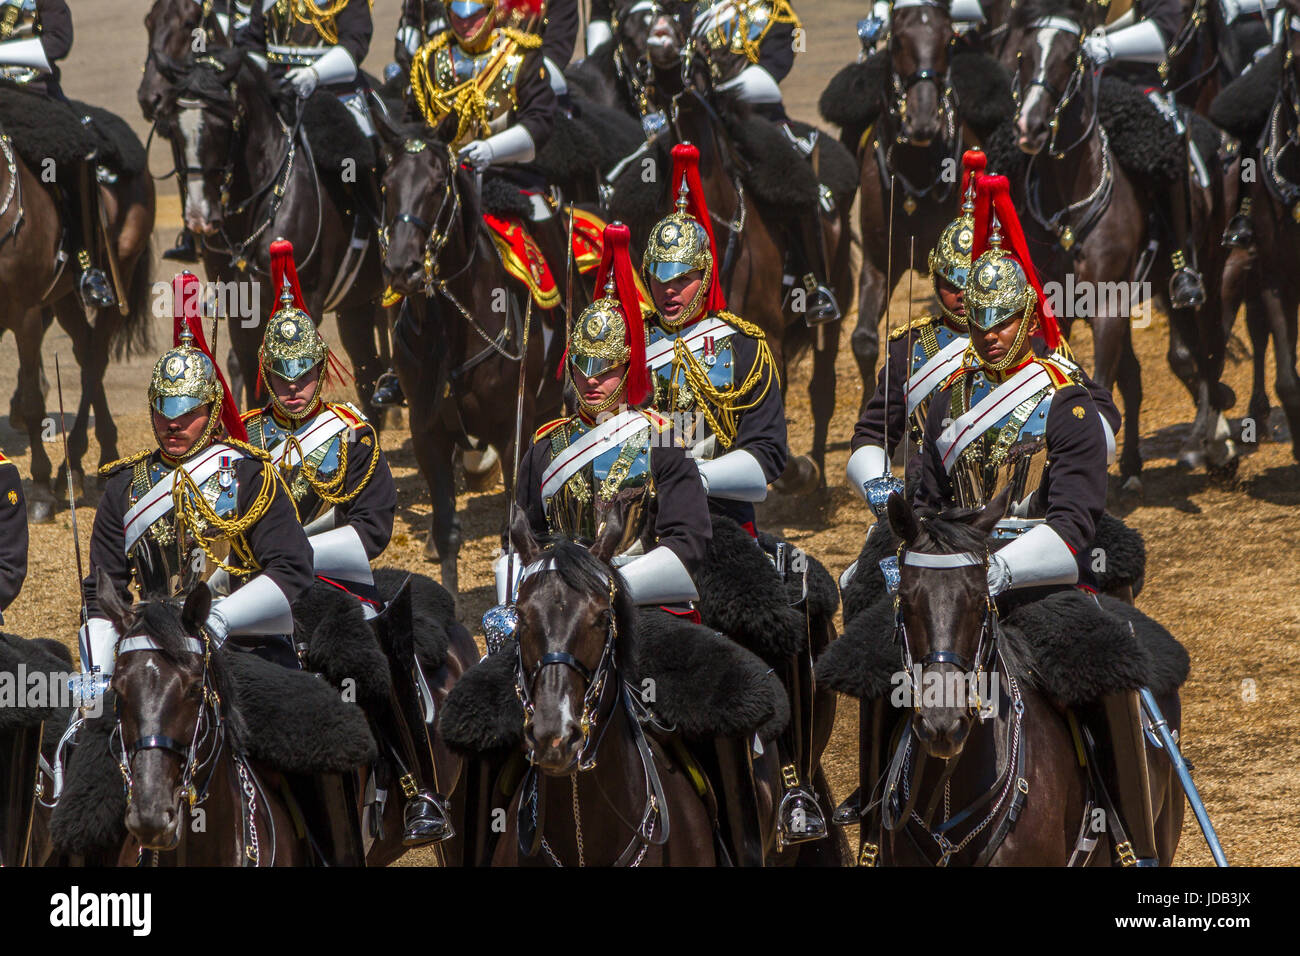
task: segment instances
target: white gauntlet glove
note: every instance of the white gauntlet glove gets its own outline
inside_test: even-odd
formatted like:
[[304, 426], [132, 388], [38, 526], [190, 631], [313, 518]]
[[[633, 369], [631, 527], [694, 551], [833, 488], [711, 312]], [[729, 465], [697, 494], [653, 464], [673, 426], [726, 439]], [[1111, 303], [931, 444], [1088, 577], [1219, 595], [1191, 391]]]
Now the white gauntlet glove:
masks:
[[291, 86], [298, 97], [304, 99], [310, 97], [315, 90], [319, 82], [319, 76], [314, 66], [303, 66], [290, 69], [285, 76], [285, 81]]
[[1098, 27], [1093, 33], [1083, 39], [1082, 44], [1083, 54], [1094, 64], [1098, 66], [1104, 65], [1113, 59], [1113, 54], [1103, 27]]

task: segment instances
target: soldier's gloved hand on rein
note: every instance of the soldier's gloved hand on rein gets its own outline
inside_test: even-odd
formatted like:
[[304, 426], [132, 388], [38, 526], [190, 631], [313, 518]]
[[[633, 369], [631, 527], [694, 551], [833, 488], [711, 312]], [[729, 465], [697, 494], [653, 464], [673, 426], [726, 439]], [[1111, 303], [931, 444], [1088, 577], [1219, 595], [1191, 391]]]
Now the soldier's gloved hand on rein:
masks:
[[1113, 59], [1113, 52], [1103, 28], [1099, 27], [1091, 34], [1085, 38], [1082, 43], [1083, 52], [1091, 62], [1098, 66], [1104, 65]]
[[213, 647], [218, 648], [224, 643], [229, 634], [229, 626], [225, 616], [214, 606], [210, 611], [204, 625], [205, 629]]
[[1007, 561], [997, 554], [992, 554], [989, 558], [987, 573], [988, 588], [990, 596], [995, 597], [1007, 590], [1012, 582], [1012, 574]]
[[463, 147], [458, 154], [458, 158], [461, 162], [469, 165], [478, 171], [490, 165], [493, 157], [492, 147], [485, 140], [475, 140]]
[[319, 81], [319, 76], [314, 66], [303, 66], [290, 69], [285, 76], [285, 82], [292, 87], [296, 95], [300, 98], [308, 98], [315, 90]]

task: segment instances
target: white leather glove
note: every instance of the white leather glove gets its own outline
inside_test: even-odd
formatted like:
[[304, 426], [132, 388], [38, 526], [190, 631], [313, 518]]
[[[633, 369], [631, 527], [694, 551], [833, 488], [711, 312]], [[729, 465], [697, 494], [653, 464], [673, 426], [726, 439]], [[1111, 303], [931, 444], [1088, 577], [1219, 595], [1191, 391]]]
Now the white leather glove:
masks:
[[492, 156], [492, 150], [486, 140], [475, 140], [463, 147], [458, 154], [458, 158], [461, 162], [469, 165], [477, 170], [483, 169], [491, 164]]
[[419, 31], [416, 27], [409, 25], [398, 28], [396, 36], [399, 43], [412, 55], [418, 50], [421, 44], [421, 36]]
[[1040, 524], [1024, 533], [990, 556], [987, 578], [990, 595], [997, 596], [1008, 589], [1073, 584], [1078, 581], [1078, 566], [1076, 557], [1056, 531], [1046, 524]]
[[714, 459], [698, 462], [698, 468], [706, 493], [713, 497], [737, 501], [758, 502], [765, 500], [767, 493], [767, 480], [757, 459], [748, 451], [737, 449]]
[[535, 157], [535, 147], [531, 135], [524, 126], [516, 124], [483, 140], [475, 140], [463, 147], [458, 154], [459, 161], [470, 165], [477, 170], [481, 170], [494, 163], [528, 162]]
[[319, 82], [319, 76], [314, 65], [297, 67], [289, 70], [285, 76], [286, 82], [293, 87], [295, 94], [300, 98], [308, 98], [315, 90]]
[[591, 20], [587, 27], [585, 37], [585, 44], [586, 54], [590, 55], [593, 51], [613, 37], [612, 30], [609, 21], [599, 20]]
[[214, 602], [205, 625], [215, 646], [220, 646], [228, 636], [289, 634], [293, 632], [293, 617], [289, 601], [274, 580], [260, 573], [230, 595]]
[[1104, 28], [1099, 27], [1082, 41], [1083, 52], [1088, 59], [1097, 66], [1101, 66], [1111, 61], [1113, 54], [1105, 33]]

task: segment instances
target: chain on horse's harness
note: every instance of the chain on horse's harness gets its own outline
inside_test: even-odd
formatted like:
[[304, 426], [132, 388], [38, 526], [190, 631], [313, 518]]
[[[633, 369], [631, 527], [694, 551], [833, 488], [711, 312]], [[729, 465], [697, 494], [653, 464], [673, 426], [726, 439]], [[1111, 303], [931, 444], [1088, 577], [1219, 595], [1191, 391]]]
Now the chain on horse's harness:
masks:
[[[618, 578], [611, 572], [608, 576], [608, 623], [600, 658], [593, 670], [569, 652], [548, 652], [525, 675], [521, 648], [516, 651], [515, 692], [524, 709], [526, 727], [531, 723], [534, 711], [532, 694], [543, 668], [554, 665], [568, 667], [581, 677], [585, 686], [580, 724], [582, 739], [575, 772], [572, 776], [574, 818], [579, 855], [579, 866], [585, 866], [576, 774], [595, 768], [598, 749], [620, 703], [624, 706], [642, 765], [646, 799], [639, 824], [634, 827], [631, 839], [614, 864], [618, 867], [639, 865], [651, 845], [665, 845], [670, 833], [668, 809], [661, 780], [641, 722], [649, 716], [629, 692], [618, 670], [616, 659]], [[517, 816], [523, 822], [526, 808], [531, 808], [531, 825], [537, 826], [537, 806], [540, 799], [534, 753], [530, 748], [528, 755], [531, 766], [525, 779]], [[600, 719], [601, 704], [607, 684], [615, 687], [615, 697], [605, 720]], [[524, 569], [523, 575], [554, 569], [544, 557], [529, 569]], [[554, 865], [563, 866], [542, 835], [539, 843]], [[525, 828], [521, 825], [518, 829], [522, 848]]]
[[[1300, 97], [1290, 51], [1288, 49], [1283, 67], [1280, 87], [1270, 112], [1269, 120], [1261, 137], [1260, 156], [1266, 173], [1265, 184], [1270, 194], [1282, 204], [1290, 208], [1294, 219], [1300, 222], [1300, 186], [1285, 177], [1279, 170], [1279, 165], [1287, 151], [1300, 144]], [[1283, 118], [1283, 108], [1289, 116]]]
[[[1049, 217], [1043, 212], [1039, 187], [1042, 180], [1034, 175], [1034, 167], [1041, 153], [1030, 158], [1026, 171], [1026, 206], [1031, 216], [1045, 231], [1056, 236], [1063, 247], [1068, 250], [1084, 238], [1108, 208], [1114, 185], [1113, 163], [1107, 135], [1099, 120], [1099, 94], [1101, 71], [1093, 70], [1091, 76], [1091, 113], [1080, 136], [1063, 150], [1057, 146], [1061, 115], [1072, 100], [1082, 90], [1087, 72], [1081, 45], [1082, 27], [1071, 19], [1050, 15], [1035, 21], [1031, 26], [1035, 30], [1069, 33], [1080, 39], [1080, 46], [1076, 49], [1075, 64], [1064, 90], [1059, 90], [1047, 80], [1045, 61], [1026, 86], [1042, 88], [1055, 104], [1049, 122], [1050, 135], [1045, 150], [1051, 158], [1058, 160], [1087, 142], [1095, 129], [1100, 139], [1101, 167], [1097, 184], [1086, 196], [1061, 208]], [[1017, 70], [1012, 87], [1012, 96], [1018, 112], [1021, 107], [1020, 78]], [[1074, 227], [1067, 220], [1081, 210], [1083, 214]]]
[[[115, 698], [116, 727], [109, 744], [120, 748], [116, 755], [128, 805], [132, 799], [134, 782], [131, 765], [137, 754], [150, 750], [162, 750], [173, 755], [183, 767], [179, 790], [192, 811], [205, 803], [221, 755], [226, 745], [226, 733], [221, 713], [222, 701], [211, 679], [211, 644], [205, 633], [203, 641], [190, 637], [184, 639], [186, 649], [203, 659], [201, 684], [202, 698], [196, 714], [195, 726], [188, 744], [164, 734], [149, 734], [127, 743], [123, 736], [120, 708], [120, 696]], [[256, 819], [257, 811], [256, 794], [250, 781], [251, 771], [241, 754], [235, 753], [231, 755], [237, 766], [240, 781], [244, 852], [240, 859], [244, 865], [259, 866], [261, 862]], [[124, 637], [117, 646], [117, 656], [134, 651], [162, 651], [161, 647], [148, 636]], [[272, 829], [272, 866], [274, 858], [274, 819], [267, 813]], [[207, 772], [200, 788], [194, 781], [205, 768]], [[157, 862], [157, 854], [151, 852], [154, 866]], [[198, 756], [206, 745], [207, 756]]]
[[[928, 755], [921, 751], [913, 756], [915, 710], [899, 738], [886, 778], [881, 804], [881, 823], [891, 833], [906, 829], [912, 821], [934, 840], [942, 854], [936, 865], [945, 866], [995, 820], [1002, 818], [976, 860], [978, 866], [988, 862], [1006, 837], [1024, 805], [1029, 789], [1024, 773], [1024, 748], [1021, 742], [1024, 705], [1016, 678], [1006, 673], [1013, 714], [1007, 726], [1006, 765], [983, 794], [955, 815], [950, 810], [950, 781], [962, 754], [947, 759], [923, 815], [914, 810]], [[913, 678], [914, 666], [923, 678], [924, 666], [949, 663], [977, 681], [994, 659], [1002, 661], [999, 645], [1001, 631], [997, 609], [991, 597], [986, 595], [978, 643], [972, 661], [953, 651], [932, 651], [916, 662], [913, 657], [899, 599], [895, 595], [895, 636], [901, 647], [906, 675], [914, 704], [922, 698]], [[988, 568], [988, 553], [930, 554], [899, 550], [900, 564], [937, 570], [973, 567]], [[954, 843], [949, 834], [992, 800], [992, 805], [982, 819], [959, 841]], [[966, 712], [982, 721], [997, 714], [985, 714], [981, 699], [967, 691]], [[930, 824], [941, 798], [944, 806], [943, 822], [932, 828]], [[910, 762], [912, 774], [905, 772]]]

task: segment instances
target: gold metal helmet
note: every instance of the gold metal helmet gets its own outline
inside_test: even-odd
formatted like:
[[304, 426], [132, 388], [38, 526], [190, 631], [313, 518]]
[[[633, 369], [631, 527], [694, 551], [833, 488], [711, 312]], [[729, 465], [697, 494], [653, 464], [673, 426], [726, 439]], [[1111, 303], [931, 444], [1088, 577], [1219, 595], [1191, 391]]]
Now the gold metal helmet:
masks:
[[220, 417], [223, 393], [216, 369], [209, 357], [193, 345], [194, 339], [189, 327], [182, 327], [180, 344], [163, 353], [154, 366], [148, 390], [150, 407], [166, 420], [174, 420], [204, 405], [209, 405], [209, 418], [205, 430], [189, 451], [200, 448], [207, 443]]
[[[575, 319], [570, 333], [569, 356], [570, 374], [576, 384], [588, 378], [595, 378], [629, 362], [631, 356], [626, 317], [615, 291], [612, 273], [603, 296], [590, 304]], [[578, 401], [589, 414], [599, 413], [614, 405], [621, 399], [626, 381], [626, 376], [614, 392], [597, 406], [589, 407], [582, 401], [580, 389], [575, 389], [578, 393]]]
[[986, 330], [996, 328], [1020, 314], [1023, 320], [1014, 346], [1002, 360], [989, 366], [996, 371], [1006, 368], [1015, 358], [1032, 324], [1028, 319], [1037, 304], [1037, 293], [1028, 278], [1023, 266], [1015, 256], [1002, 249], [1000, 225], [994, 213], [990, 225], [989, 248], [972, 264], [965, 290], [965, 303], [968, 320], [973, 329]]
[[[460, 45], [469, 51], [476, 52], [484, 47], [499, 19], [498, 0], [449, 0], [445, 4], [449, 26]], [[479, 20], [481, 13], [483, 18]]]
[[928, 262], [940, 309], [946, 318], [959, 328], [967, 328], [967, 316], [953, 312], [944, 305], [942, 297], [938, 295], [937, 281], [941, 279], [958, 289], [962, 289], [966, 286], [970, 268], [975, 226], [974, 221], [975, 185], [972, 177], [972, 182], [963, 201], [960, 215], [944, 227], [935, 246], [929, 253]]
[[[274, 375], [285, 381], [297, 381], [325, 360], [329, 353], [328, 345], [320, 335], [310, 315], [295, 306], [293, 294], [287, 279], [283, 282], [279, 308], [269, 317], [259, 355], [264, 377]], [[322, 379], [318, 379], [312, 400], [305, 410], [292, 417], [304, 417], [314, 411], [319, 395]], [[270, 389], [273, 403], [284, 414], [289, 415], [274, 390]]]
[[689, 190], [684, 177], [676, 201], [676, 209], [652, 228], [643, 258], [643, 272], [647, 278], [664, 283], [690, 272], [701, 271], [703, 280], [694, 299], [679, 315], [678, 325], [693, 317], [710, 286], [713, 266], [713, 257], [708, 231], [688, 212]]

